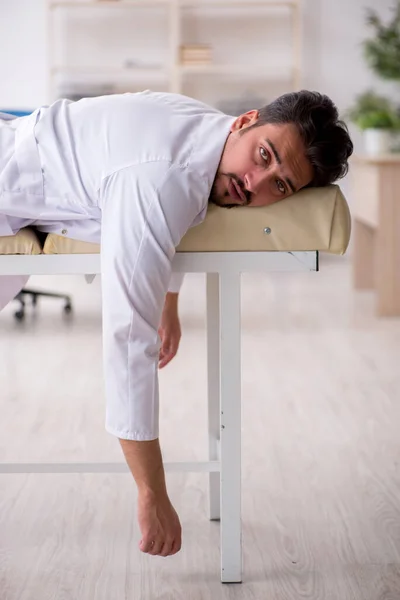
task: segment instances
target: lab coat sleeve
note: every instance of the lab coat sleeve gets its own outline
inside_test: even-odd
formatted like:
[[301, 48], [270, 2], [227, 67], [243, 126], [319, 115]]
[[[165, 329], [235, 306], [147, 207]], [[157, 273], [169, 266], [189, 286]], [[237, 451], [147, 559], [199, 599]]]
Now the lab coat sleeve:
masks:
[[183, 282], [185, 274], [181, 272], [174, 272], [171, 274], [170, 283], [169, 281], [168, 291], [174, 293], [179, 293], [181, 289]]
[[150, 162], [121, 170], [106, 179], [101, 189], [102, 220], [101, 262], [102, 266], [103, 355], [106, 398], [106, 431], [120, 438], [140, 441], [156, 439], [159, 434], [159, 422], [158, 358], [160, 345], [158, 329], [165, 297], [172, 273], [171, 264], [176, 247], [203, 207], [198, 185], [182, 167], [175, 167], [166, 162]]
[[11, 276], [0, 276], [0, 311], [11, 301], [13, 300], [26, 284], [29, 279], [29, 276], [21, 275], [13, 275]]

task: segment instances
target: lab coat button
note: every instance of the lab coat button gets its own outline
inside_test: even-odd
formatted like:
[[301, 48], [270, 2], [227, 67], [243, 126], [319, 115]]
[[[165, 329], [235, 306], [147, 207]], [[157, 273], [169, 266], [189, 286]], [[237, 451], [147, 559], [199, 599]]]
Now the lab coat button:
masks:
[[63, 229], [61, 233], [63, 234], [61, 235], [66, 235], [68, 233], [67, 229]]

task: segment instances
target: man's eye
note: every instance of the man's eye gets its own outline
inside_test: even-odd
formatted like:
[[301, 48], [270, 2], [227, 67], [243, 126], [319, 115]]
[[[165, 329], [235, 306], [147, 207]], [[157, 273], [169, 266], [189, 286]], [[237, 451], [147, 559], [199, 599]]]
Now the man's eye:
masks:
[[277, 187], [280, 193], [285, 194], [286, 192], [286, 188], [282, 181], [281, 180], [277, 180]]
[[264, 161], [268, 163], [269, 161], [269, 155], [265, 148], [261, 147], [260, 146], [260, 151], [259, 149], [260, 155]]

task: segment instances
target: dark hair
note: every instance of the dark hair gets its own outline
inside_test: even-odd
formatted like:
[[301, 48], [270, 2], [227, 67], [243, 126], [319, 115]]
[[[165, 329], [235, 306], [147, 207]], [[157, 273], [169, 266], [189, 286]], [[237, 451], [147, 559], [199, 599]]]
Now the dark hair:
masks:
[[314, 174], [313, 179], [307, 187], [315, 187], [328, 185], [345, 176], [348, 171], [348, 159], [353, 151], [353, 144], [350, 138], [346, 124], [339, 119], [338, 111], [335, 105], [329, 97], [320, 93], [303, 90], [302, 91], [284, 94], [259, 110], [259, 117], [253, 127], [259, 126], [269, 123], [277, 124], [292, 123], [296, 125], [306, 149], [306, 156], [312, 165]]

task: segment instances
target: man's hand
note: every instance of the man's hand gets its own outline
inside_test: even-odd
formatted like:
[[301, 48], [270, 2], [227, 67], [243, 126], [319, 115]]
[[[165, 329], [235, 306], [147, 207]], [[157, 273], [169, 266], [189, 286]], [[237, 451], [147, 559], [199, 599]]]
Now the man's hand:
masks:
[[138, 504], [138, 521], [142, 536], [139, 547], [142, 552], [165, 557], [176, 554], [181, 548], [181, 537], [182, 533], [179, 518], [168, 497], [166, 494], [156, 497], [151, 497], [139, 493]]
[[167, 292], [166, 296], [159, 329], [158, 331], [161, 341], [161, 345], [159, 357], [159, 368], [161, 369], [167, 365], [177, 353], [181, 337], [181, 330], [178, 312], [178, 293]]

